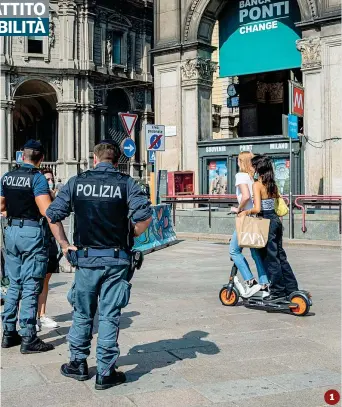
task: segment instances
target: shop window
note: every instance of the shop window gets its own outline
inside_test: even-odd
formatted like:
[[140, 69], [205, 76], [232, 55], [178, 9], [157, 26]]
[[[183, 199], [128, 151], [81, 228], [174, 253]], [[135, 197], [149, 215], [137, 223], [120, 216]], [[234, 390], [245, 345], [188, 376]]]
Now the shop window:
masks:
[[223, 195], [228, 193], [227, 182], [227, 172], [228, 174], [227, 165], [227, 160], [211, 160], [208, 164], [208, 191], [210, 195]]
[[289, 105], [288, 98], [288, 81], [293, 77], [299, 82], [301, 82], [301, 74], [300, 70], [295, 69], [293, 70], [288, 70], [240, 76], [238, 78], [239, 82], [235, 89], [238, 89], [239, 111], [240, 118], [238, 128], [238, 137], [249, 137], [282, 135], [282, 114], [288, 114]]
[[42, 54], [43, 52], [43, 37], [39, 36], [29, 36], [27, 46], [28, 46], [27, 50], [29, 50], [27, 52], [31, 54]]
[[122, 62], [122, 35], [123, 34], [114, 32], [113, 35], [113, 64], [115, 64], [120, 65]]

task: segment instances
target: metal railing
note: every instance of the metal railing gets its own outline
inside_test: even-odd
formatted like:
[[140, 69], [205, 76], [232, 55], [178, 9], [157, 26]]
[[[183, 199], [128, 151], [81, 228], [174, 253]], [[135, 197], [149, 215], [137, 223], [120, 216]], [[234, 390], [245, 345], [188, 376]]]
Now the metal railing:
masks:
[[[342, 196], [314, 195], [293, 195], [292, 207], [300, 210], [302, 215], [302, 225], [301, 229], [303, 233], [307, 233], [306, 216], [306, 210], [313, 207], [315, 210], [323, 208], [328, 208], [328, 210], [334, 210], [338, 209], [339, 217], [339, 234], [342, 234]], [[176, 216], [177, 204], [193, 204], [194, 206], [199, 205], [208, 205], [208, 215], [209, 229], [212, 225], [212, 205], [215, 204], [220, 206], [223, 205], [226, 207], [236, 206], [237, 202], [237, 198], [236, 195], [194, 195], [188, 196], [168, 195], [163, 198], [163, 203], [170, 204], [172, 207], [173, 221], [175, 226], [176, 222]], [[294, 229], [292, 226], [292, 232], [290, 235], [290, 221], [294, 226], [295, 213], [292, 211], [292, 217], [289, 221], [289, 238], [294, 239]], [[288, 206], [291, 204], [288, 196], [284, 195], [283, 198]]]
[[337, 208], [339, 212], [339, 235], [342, 231], [342, 196], [315, 195], [294, 195], [294, 206], [301, 210], [302, 216], [302, 225], [301, 229], [303, 233], [307, 233], [306, 218], [306, 211], [308, 207], [327, 207], [331, 210], [333, 208]]

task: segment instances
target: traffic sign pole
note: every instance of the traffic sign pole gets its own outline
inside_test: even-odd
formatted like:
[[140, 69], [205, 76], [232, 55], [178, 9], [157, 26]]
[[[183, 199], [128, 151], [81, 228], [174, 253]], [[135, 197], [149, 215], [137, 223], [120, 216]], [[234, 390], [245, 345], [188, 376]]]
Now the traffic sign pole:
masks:
[[289, 137], [290, 160], [289, 166], [290, 164], [289, 173], [290, 171], [289, 182], [289, 203], [290, 201], [289, 208], [289, 238], [292, 239], [293, 231], [293, 215], [292, 196], [292, 137]]
[[154, 165], [155, 175], [155, 204], [158, 205], [158, 198], [157, 181], [157, 177], [158, 179], [157, 174], [158, 174], [157, 165], [157, 152], [155, 152], [155, 161]]

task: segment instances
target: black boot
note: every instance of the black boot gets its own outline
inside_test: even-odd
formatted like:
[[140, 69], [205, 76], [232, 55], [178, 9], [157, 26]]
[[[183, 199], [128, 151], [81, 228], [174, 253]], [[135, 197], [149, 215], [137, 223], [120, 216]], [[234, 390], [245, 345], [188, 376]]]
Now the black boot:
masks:
[[126, 377], [124, 373], [122, 372], [113, 371], [110, 376], [104, 376], [97, 374], [96, 377], [95, 389], [98, 390], [103, 390], [116, 386], [125, 382], [126, 381]]
[[17, 331], [6, 331], [6, 329], [3, 333], [1, 348], [9, 348], [20, 345], [22, 340], [20, 336]]
[[62, 375], [68, 377], [81, 381], [88, 380], [89, 378], [87, 361], [85, 360], [78, 360], [80, 361], [74, 360], [76, 361], [71, 361], [67, 364], [62, 365], [60, 370]]
[[20, 350], [22, 354], [29, 354], [46, 352], [54, 349], [54, 346], [46, 343], [36, 336], [32, 336], [34, 337], [23, 337], [22, 339], [21, 348]]

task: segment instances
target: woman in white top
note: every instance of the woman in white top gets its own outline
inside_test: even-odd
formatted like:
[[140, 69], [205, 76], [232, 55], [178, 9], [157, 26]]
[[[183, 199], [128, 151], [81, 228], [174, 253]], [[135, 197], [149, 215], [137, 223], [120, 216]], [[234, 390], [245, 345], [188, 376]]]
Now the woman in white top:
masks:
[[[245, 285], [246, 295], [250, 296], [261, 289], [267, 289], [268, 280], [261, 256], [258, 249], [250, 249], [257, 268], [259, 279], [259, 285], [255, 280], [246, 259], [242, 253], [242, 249], [238, 245], [238, 240], [236, 232], [235, 230], [230, 243], [230, 255], [245, 281]], [[236, 175], [236, 193], [239, 204], [237, 208], [232, 208], [232, 212], [236, 213], [253, 208], [253, 191], [252, 187], [254, 182], [253, 178], [254, 172], [251, 162], [253, 155], [251, 152], [241, 152], [238, 157], [238, 161], [239, 171]]]

